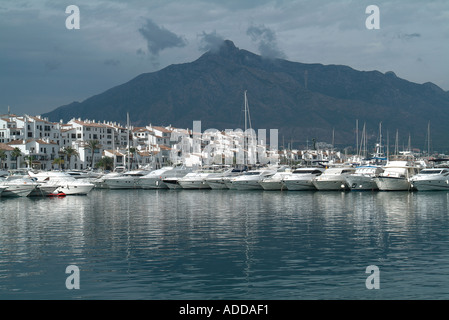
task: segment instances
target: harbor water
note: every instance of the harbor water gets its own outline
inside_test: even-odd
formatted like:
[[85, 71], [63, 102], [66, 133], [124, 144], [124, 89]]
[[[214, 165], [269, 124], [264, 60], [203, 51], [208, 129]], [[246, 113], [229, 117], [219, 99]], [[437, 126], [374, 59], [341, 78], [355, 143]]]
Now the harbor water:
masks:
[[[210, 300], [233, 299], [280, 300], [339, 299], [449, 299], [449, 192], [336, 192], [197, 190], [94, 190], [86, 196], [69, 196], [62, 198], [0, 198], [0, 299], [81, 299]], [[69, 288], [66, 281], [74, 274], [65, 271], [68, 266], [77, 266], [79, 288]], [[373, 274], [367, 272], [367, 266], [376, 266], [378, 288], [370, 289], [366, 280]]]

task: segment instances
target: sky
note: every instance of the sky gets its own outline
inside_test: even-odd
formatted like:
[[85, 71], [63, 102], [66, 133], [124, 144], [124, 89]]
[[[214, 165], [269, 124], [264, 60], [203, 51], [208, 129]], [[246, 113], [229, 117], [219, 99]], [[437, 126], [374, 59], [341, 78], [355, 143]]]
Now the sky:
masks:
[[[312, 0], [114, 0], [0, 0], [0, 114], [6, 113], [9, 105], [11, 113], [38, 115], [74, 101], [81, 101], [128, 81], [143, 73], [154, 72], [170, 65], [191, 62], [226, 39], [233, 41], [237, 47], [268, 57], [285, 59], [296, 62], [346, 65], [358, 70], [393, 71], [397, 76], [416, 83], [431, 82], [449, 91], [449, 0], [424, 1], [408, 0]], [[75, 5], [79, 10], [79, 21], [75, 11], [65, 9]], [[371, 5], [377, 6], [379, 15], [366, 8]], [[370, 26], [378, 21], [378, 28], [366, 27]]]

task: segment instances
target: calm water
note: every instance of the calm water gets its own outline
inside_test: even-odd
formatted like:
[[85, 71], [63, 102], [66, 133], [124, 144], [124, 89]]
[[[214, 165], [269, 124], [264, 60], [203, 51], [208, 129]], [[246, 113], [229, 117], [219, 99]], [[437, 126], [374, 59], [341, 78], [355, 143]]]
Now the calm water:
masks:
[[[0, 299], [7, 299], [296, 299], [449, 299], [449, 219], [448, 214], [449, 192], [296, 192], [193, 190], [172, 191], [130, 190], [94, 190], [87, 196], [75, 196], [58, 199], [39, 198], [0, 199]], [[67, 290], [65, 283], [67, 276], [65, 270], [68, 265], [77, 265], [80, 271], [80, 290]], [[365, 281], [369, 275], [364, 272], [370, 264], [380, 268], [380, 289], [367, 290]]]

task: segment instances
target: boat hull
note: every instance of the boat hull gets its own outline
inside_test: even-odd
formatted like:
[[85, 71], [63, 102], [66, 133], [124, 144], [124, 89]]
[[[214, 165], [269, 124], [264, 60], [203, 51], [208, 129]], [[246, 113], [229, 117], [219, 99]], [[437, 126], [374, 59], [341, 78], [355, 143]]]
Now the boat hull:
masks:
[[317, 190], [315, 186], [313, 185], [312, 180], [284, 180], [283, 182], [286, 188], [290, 191], [310, 191]]
[[226, 184], [224, 179], [212, 179], [210, 180], [206, 180], [207, 185], [208, 184], [211, 189], [220, 190], [225, 189], [229, 189], [227, 185]]
[[179, 185], [184, 189], [210, 189], [210, 186], [203, 180], [180, 180], [182, 181], [178, 181]]
[[340, 191], [349, 190], [346, 180], [315, 180], [312, 182], [315, 187], [317, 190], [326, 191]]
[[379, 190], [384, 191], [407, 191], [412, 190], [412, 187], [410, 182], [406, 178], [386, 177], [376, 177], [375, 180]]
[[280, 191], [285, 189], [285, 190], [287, 189], [282, 182], [283, 181], [261, 181], [260, 184], [264, 190], [271, 191]]
[[263, 190], [263, 188], [260, 184], [258, 180], [257, 181], [249, 180], [241, 180], [243, 181], [238, 180], [234, 180], [233, 182], [232, 180], [232, 188], [236, 190]]
[[421, 180], [417, 181], [412, 181], [412, 185], [416, 190], [421, 191], [444, 191], [444, 190], [448, 191], [449, 189], [449, 180]]
[[374, 179], [374, 177], [366, 176], [359, 176], [351, 175], [346, 178], [348, 187], [353, 191], [369, 191], [378, 190], [378, 187]]
[[149, 178], [141, 179], [140, 184], [141, 188], [144, 189], [166, 189], [168, 188], [166, 184], [163, 182], [161, 178], [157, 177], [154, 178]]
[[36, 189], [37, 185], [27, 185], [23, 184], [25, 185], [12, 185], [6, 186], [6, 189], [2, 192], [1, 196], [4, 197], [25, 197], [29, 195], [33, 192], [34, 189]]

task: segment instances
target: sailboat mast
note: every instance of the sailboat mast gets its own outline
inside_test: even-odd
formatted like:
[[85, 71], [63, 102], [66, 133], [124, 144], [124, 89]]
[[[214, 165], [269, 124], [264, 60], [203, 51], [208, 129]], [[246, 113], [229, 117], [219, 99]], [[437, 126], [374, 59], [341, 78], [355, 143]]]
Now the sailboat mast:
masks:
[[127, 113], [127, 148], [128, 146], [127, 154], [127, 158], [128, 172], [130, 169], [130, 144], [129, 146], [130, 142], [129, 137], [130, 132], [129, 123], [129, 113]]

